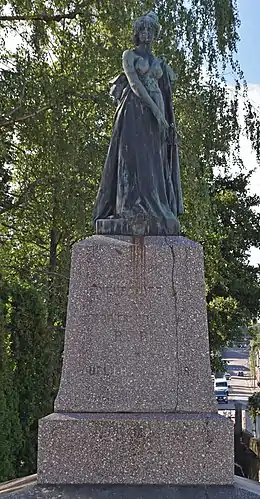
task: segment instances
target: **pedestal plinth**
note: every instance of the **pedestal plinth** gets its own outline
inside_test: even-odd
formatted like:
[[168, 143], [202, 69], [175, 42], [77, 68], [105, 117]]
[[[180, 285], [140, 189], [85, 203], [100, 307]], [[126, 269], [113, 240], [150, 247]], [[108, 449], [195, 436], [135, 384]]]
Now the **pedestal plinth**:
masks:
[[118, 235], [138, 237], [153, 235], [154, 236], [166, 236], [169, 234], [177, 236], [180, 234], [180, 225], [179, 221], [176, 217], [172, 216], [172, 218], [168, 220], [160, 220], [150, 217], [148, 218], [144, 216], [137, 216], [134, 218], [116, 218], [98, 219], [96, 222], [96, 233], [98, 234], [111, 236]]
[[110, 413], [87, 413], [77, 414], [52, 414], [41, 422], [39, 436], [42, 441], [39, 451], [41, 465], [39, 478], [41, 483], [57, 484], [57, 476], [60, 483], [131, 484], [167, 484], [192, 485], [205, 484], [211, 485], [233, 483], [233, 454], [229, 452], [228, 445], [232, 445], [232, 439], [226, 440], [230, 430], [229, 420], [216, 414], [170, 413]]
[[200, 245], [181, 237], [116, 237], [94, 236], [75, 245], [73, 250], [63, 366], [60, 388], [55, 404], [55, 414], [41, 420], [39, 431], [38, 477], [39, 483], [115, 483], [200, 484], [229, 484], [233, 482], [233, 424], [218, 415], [210, 369], [203, 267], [203, 254]]

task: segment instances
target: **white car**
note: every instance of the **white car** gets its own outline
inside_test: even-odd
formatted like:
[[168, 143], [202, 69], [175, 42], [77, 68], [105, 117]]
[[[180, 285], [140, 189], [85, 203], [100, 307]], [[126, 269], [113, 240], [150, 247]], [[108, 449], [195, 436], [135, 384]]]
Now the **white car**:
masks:
[[228, 396], [228, 382], [226, 378], [224, 377], [222, 378], [216, 378], [214, 382], [214, 390], [226, 390]]

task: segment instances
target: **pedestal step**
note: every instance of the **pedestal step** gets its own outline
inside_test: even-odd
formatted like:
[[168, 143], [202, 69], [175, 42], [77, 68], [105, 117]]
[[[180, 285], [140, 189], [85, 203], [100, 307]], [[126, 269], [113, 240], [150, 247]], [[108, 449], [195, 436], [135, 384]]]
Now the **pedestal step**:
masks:
[[194, 485], [199, 484], [224, 485], [233, 483], [233, 424], [227, 419], [215, 413], [135, 413], [131, 414], [113, 413], [55, 413], [41, 419], [39, 427], [38, 470], [38, 482], [42, 484], [160, 484]]

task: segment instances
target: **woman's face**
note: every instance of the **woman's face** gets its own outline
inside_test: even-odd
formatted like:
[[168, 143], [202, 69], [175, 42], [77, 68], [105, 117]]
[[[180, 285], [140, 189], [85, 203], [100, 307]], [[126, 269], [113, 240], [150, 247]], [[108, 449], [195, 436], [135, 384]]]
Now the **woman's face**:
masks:
[[140, 27], [138, 31], [138, 36], [140, 44], [141, 43], [147, 44], [151, 44], [153, 41], [155, 37], [155, 30], [152, 24], [148, 21], [144, 20]]

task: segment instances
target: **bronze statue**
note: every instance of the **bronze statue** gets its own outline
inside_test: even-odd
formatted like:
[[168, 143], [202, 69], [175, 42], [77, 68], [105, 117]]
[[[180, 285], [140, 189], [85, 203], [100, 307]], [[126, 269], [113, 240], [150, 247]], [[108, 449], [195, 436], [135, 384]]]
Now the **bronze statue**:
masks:
[[96, 226], [96, 232], [100, 234], [144, 235], [177, 235], [181, 232], [178, 217], [183, 211], [177, 139], [172, 101], [171, 85], [175, 75], [164, 59], [153, 55], [151, 50], [153, 42], [159, 35], [160, 26], [155, 12], [149, 12], [134, 22], [134, 34], [135, 48], [123, 52], [123, 73], [113, 81], [111, 94], [118, 104], [115, 116], [113, 132], [94, 209], [93, 219]]

